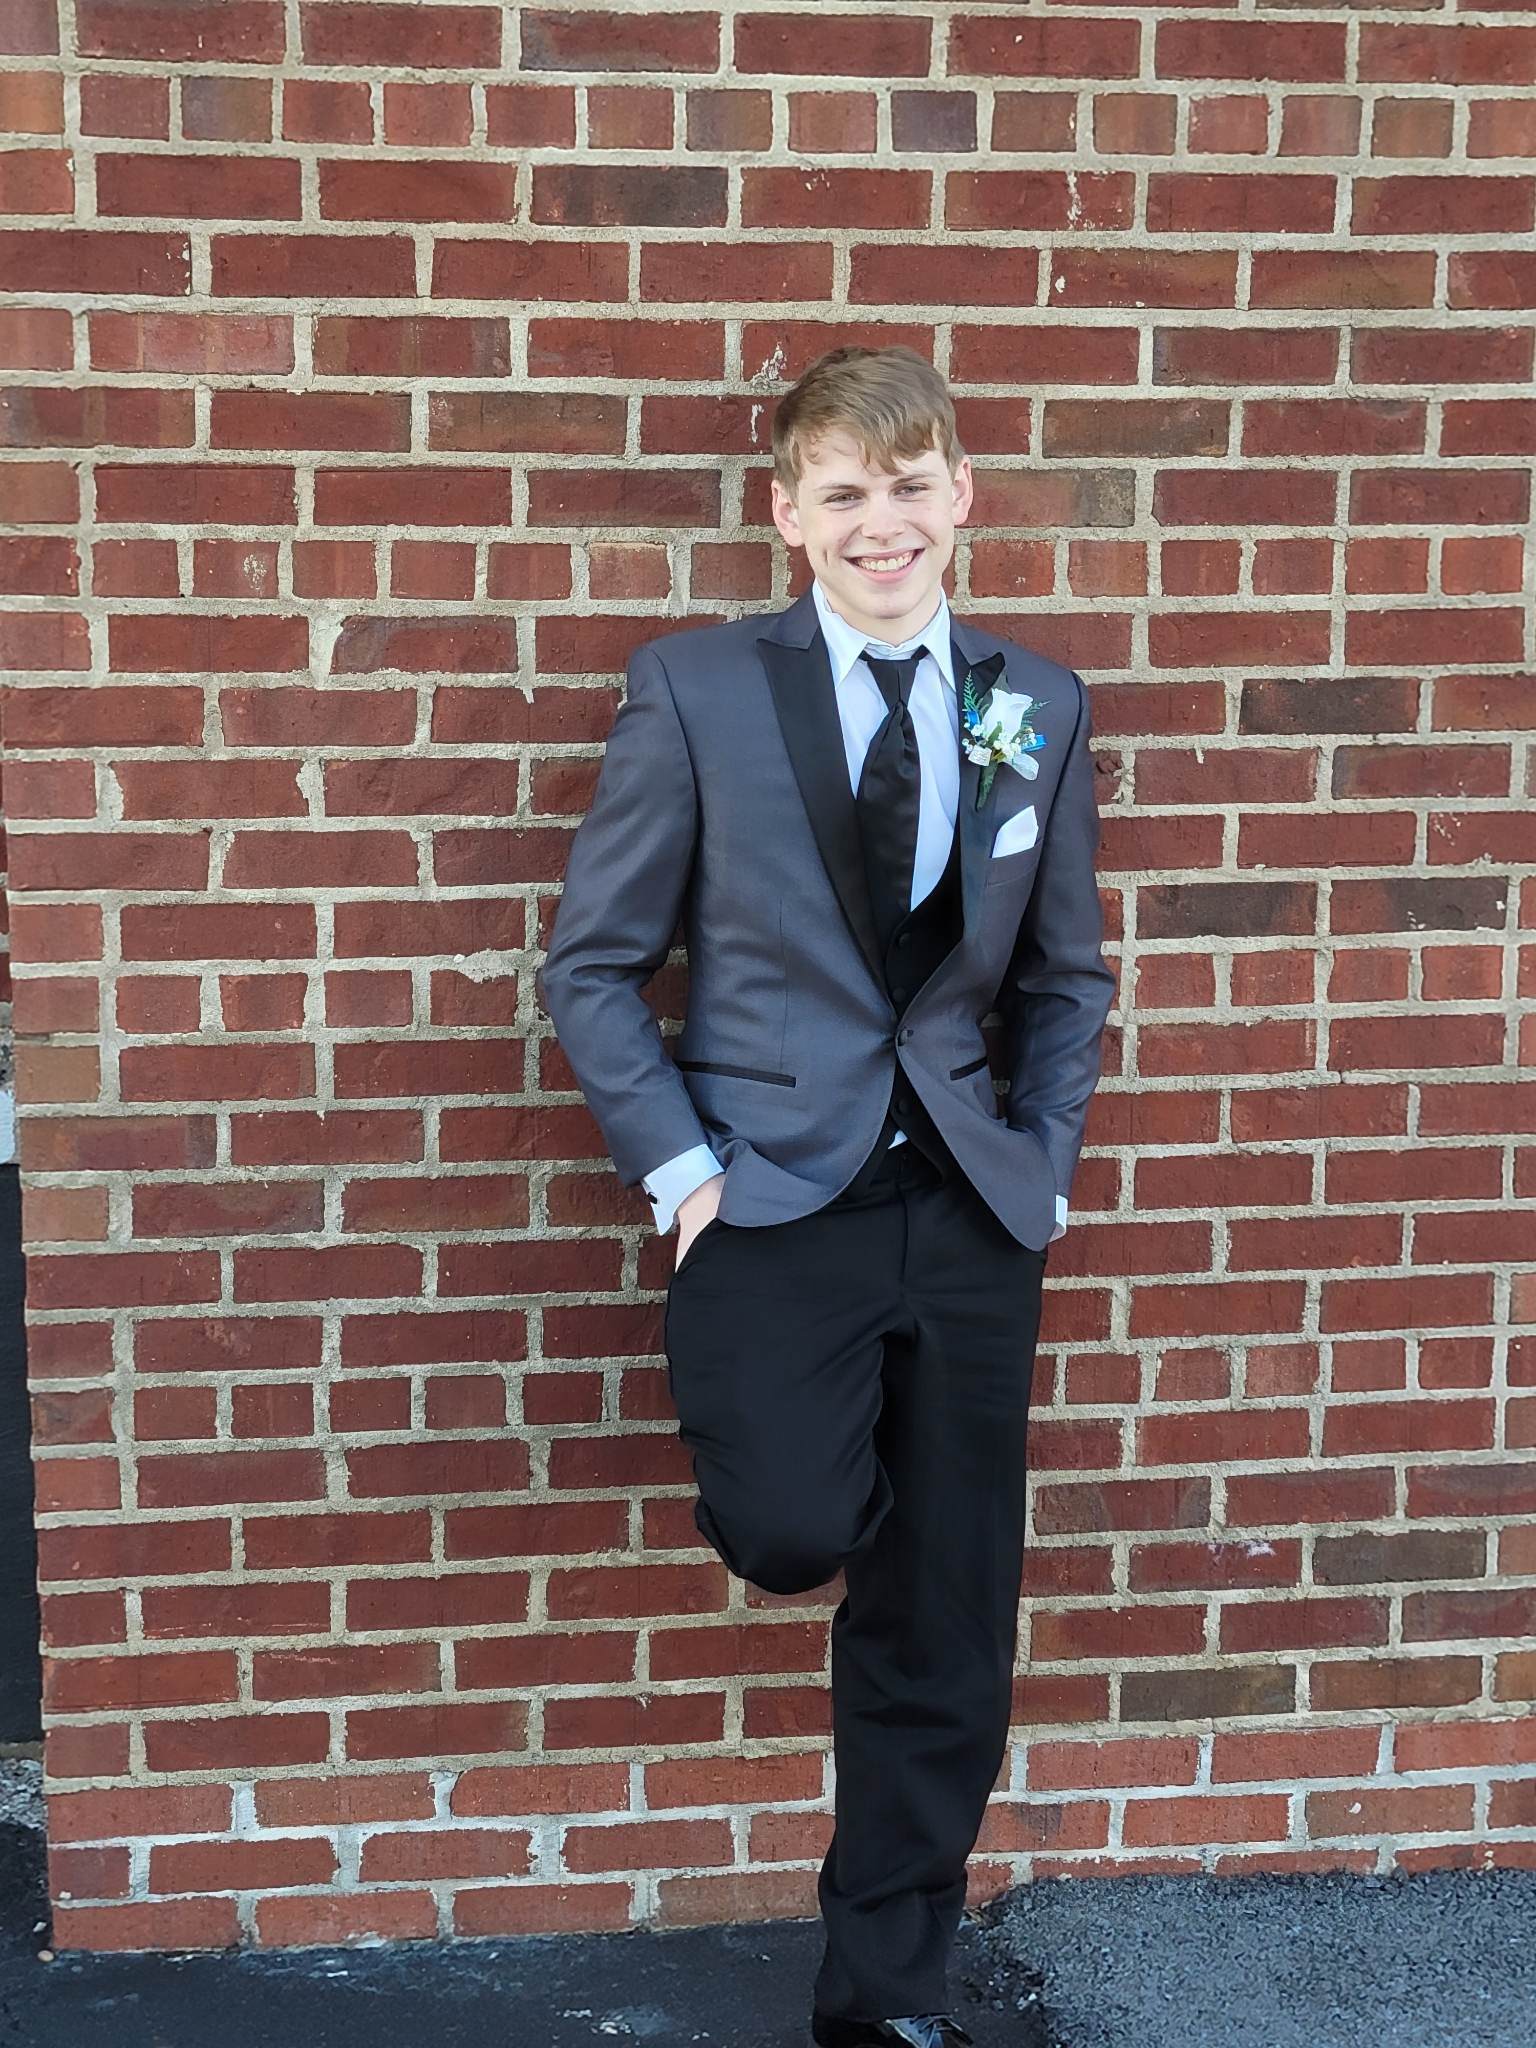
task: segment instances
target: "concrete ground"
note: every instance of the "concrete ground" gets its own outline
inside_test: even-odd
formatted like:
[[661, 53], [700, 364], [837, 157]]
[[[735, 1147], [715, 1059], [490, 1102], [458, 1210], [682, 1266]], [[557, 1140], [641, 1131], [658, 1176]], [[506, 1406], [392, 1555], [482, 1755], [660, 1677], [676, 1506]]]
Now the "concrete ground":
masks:
[[[1536, 2021], [1536, 1871], [1390, 1877], [1152, 1878], [1085, 1879], [1025, 1886], [962, 1930], [951, 1979], [956, 2011], [981, 2048], [1360, 2048], [1533, 2048]], [[427, 2038], [434, 2048], [582, 2048], [613, 2039], [665, 2048], [806, 2048], [805, 2003], [821, 1948], [817, 1923], [339, 1949], [132, 1955], [64, 1954], [40, 1963], [47, 1927], [35, 1763], [0, 1763], [0, 2048], [208, 2048], [216, 2032], [222, 2048], [383, 2048]]]

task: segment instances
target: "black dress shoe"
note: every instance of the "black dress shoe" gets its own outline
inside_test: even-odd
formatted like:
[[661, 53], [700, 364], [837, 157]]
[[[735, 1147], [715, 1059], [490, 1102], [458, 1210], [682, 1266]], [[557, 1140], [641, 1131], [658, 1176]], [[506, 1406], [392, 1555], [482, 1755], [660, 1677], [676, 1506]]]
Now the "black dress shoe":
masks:
[[813, 2012], [811, 2033], [818, 2048], [947, 2048], [951, 2042], [970, 2048], [973, 2038], [949, 2015], [928, 2015], [873, 2019], [849, 2019]]

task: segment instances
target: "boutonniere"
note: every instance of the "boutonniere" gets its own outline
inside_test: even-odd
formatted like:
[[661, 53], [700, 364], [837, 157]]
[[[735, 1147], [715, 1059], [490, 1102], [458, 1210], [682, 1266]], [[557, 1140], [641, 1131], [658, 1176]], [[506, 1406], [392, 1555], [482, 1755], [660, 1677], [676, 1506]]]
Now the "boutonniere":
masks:
[[980, 809], [985, 803], [998, 767], [1007, 765], [1029, 780], [1038, 776], [1038, 763], [1031, 757], [1045, 748], [1044, 736], [1037, 732], [1031, 720], [1044, 704], [1024, 694], [996, 689], [995, 682], [1005, 666], [1000, 654], [966, 672], [963, 697], [963, 745], [967, 758], [982, 767], [975, 807]]

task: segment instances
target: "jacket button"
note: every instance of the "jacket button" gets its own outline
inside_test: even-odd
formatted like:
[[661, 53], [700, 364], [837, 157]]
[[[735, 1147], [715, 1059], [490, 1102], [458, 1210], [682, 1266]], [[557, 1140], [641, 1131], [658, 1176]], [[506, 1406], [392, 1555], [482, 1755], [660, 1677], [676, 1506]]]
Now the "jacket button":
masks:
[[905, 1045], [910, 1039], [912, 1034], [910, 1027], [903, 1027], [896, 1032], [896, 1041], [897, 1045]]
[[896, 943], [901, 946], [909, 945], [911, 941], [911, 933], [908, 931], [901, 931], [896, 938]]

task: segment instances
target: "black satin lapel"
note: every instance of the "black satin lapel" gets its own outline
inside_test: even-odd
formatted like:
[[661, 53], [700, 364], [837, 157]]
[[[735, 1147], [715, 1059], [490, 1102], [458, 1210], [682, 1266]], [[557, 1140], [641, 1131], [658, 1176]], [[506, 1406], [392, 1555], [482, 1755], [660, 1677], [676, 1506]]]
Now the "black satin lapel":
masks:
[[819, 629], [808, 647], [763, 638], [757, 643], [769, 677], [775, 710], [818, 849], [851, 931], [877, 980], [884, 984], [884, 973], [865, 875], [863, 854], [829, 660]]
[[981, 772], [979, 766], [962, 757], [961, 766], [958, 827], [961, 840], [960, 856], [961, 862], [962, 916], [964, 928], [969, 931], [979, 902], [987, 875], [994, 829], [996, 781], [981, 809], [975, 805]]
[[996, 776], [983, 806], [978, 810], [976, 802], [982, 768], [968, 759], [964, 749], [964, 684], [969, 664], [957, 641], [952, 641], [957, 707], [960, 723], [958, 738], [960, 777], [957, 824], [960, 846], [963, 927], [969, 932], [982, 893], [995, 829]]

